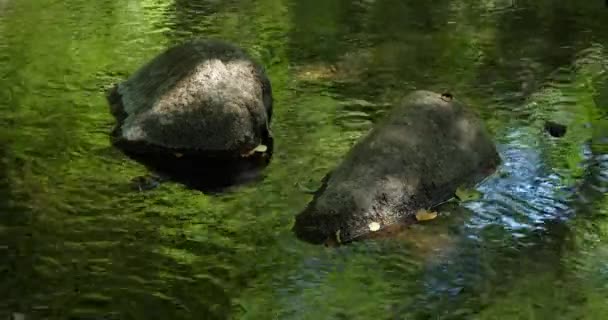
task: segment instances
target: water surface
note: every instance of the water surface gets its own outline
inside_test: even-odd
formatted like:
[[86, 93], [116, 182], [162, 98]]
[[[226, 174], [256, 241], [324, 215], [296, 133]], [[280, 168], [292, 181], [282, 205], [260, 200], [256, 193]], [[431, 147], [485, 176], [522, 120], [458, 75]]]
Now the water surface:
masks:
[[[203, 1], [199, 0], [81, 1], [0, 0], [0, 317], [42, 319], [603, 319], [608, 312], [608, 202], [604, 195], [608, 180], [608, 75], [608, 10], [602, 1], [479, 1], [317, 0]], [[132, 188], [131, 180], [147, 170], [110, 146], [108, 136], [113, 124], [103, 92], [111, 85], [124, 79], [164, 48], [194, 36], [223, 38], [242, 46], [266, 66], [273, 84], [275, 155], [262, 181], [211, 196], [170, 182], [143, 193]], [[460, 205], [446, 204], [438, 219], [408, 229], [395, 238], [363, 242], [335, 249], [309, 245], [297, 240], [290, 231], [294, 216], [304, 208], [323, 176], [395, 101], [415, 88], [450, 92], [478, 110], [494, 136], [505, 164], [479, 187], [483, 197]], [[542, 133], [542, 123], [549, 119], [569, 124], [565, 138], [556, 140]]]

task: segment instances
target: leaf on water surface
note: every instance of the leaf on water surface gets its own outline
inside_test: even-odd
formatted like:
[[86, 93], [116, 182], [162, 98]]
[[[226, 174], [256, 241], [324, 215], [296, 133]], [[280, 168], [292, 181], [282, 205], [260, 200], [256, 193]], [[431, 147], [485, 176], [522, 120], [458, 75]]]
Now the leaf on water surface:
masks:
[[435, 219], [437, 216], [438, 215], [436, 211], [429, 211], [426, 209], [419, 209], [416, 213], [416, 219], [419, 221], [426, 221]]
[[473, 188], [463, 187], [458, 187], [455, 192], [455, 196], [461, 201], [470, 201], [479, 199], [482, 195], [479, 191]]
[[252, 155], [257, 152], [261, 153], [265, 153], [268, 149], [266, 145], [260, 144], [255, 148], [241, 155], [243, 157], [248, 157]]
[[256, 152], [260, 152], [262, 153], [267, 151], [267, 146], [262, 144], [260, 145], [259, 145], [252, 151]]

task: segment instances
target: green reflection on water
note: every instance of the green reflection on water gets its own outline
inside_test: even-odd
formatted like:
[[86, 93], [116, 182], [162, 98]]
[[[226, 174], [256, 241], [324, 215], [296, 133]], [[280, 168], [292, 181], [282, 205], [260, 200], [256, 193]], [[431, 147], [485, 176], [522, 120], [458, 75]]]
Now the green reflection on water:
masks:
[[[606, 204], [600, 187], [605, 179], [606, 96], [606, 39], [605, 8], [591, 2], [525, 1], [512, 6], [510, 1], [442, 1], [409, 3], [393, 0], [363, 1], [150, 1], [5, 1], [0, 1], [0, 97], [1, 195], [0, 200], [0, 316], [19, 312], [29, 318], [74, 319], [221, 319], [225, 318], [278, 319], [512, 319], [601, 319], [606, 312], [607, 287]], [[418, 88], [451, 92], [476, 108], [507, 152], [515, 153], [501, 181], [489, 185], [488, 197], [511, 194], [513, 201], [476, 209], [448, 207], [449, 216], [408, 230], [398, 238], [366, 242], [335, 250], [301, 244], [289, 233], [293, 217], [311, 198], [304, 190], [313, 187], [387, 108], [406, 92]], [[211, 196], [169, 182], [147, 193], [134, 192], [129, 181], [147, 170], [110, 147], [107, 135], [113, 125], [104, 96], [104, 89], [127, 76], [165, 47], [194, 35], [226, 38], [246, 48], [267, 67], [275, 95], [275, 156], [262, 183], [240, 187], [227, 194]], [[548, 141], [538, 131], [538, 122], [550, 116], [573, 121], [566, 139]], [[550, 218], [535, 225], [543, 230], [516, 229], [504, 221], [535, 224], [539, 209]], [[563, 191], [574, 199], [563, 204], [555, 198], [568, 186], [575, 186], [584, 199]], [[536, 174], [545, 185], [553, 183], [547, 171], [561, 175], [548, 189], [537, 189]], [[595, 163], [580, 152], [587, 143]], [[555, 219], [562, 210], [571, 218], [566, 223]], [[521, 188], [530, 188], [527, 198], [516, 192]]]

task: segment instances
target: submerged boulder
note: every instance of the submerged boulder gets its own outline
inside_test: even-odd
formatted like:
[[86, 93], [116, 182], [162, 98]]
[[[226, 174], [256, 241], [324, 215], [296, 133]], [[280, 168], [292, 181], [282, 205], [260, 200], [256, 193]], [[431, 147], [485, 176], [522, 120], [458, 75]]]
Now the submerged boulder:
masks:
[[416, 91], [407, 96], [401, 103], [390, 111], [367, 135], [357, 142], [347, 154], [341, 164], [325, 177], [322, 185], [304, 211], [297, 215], [293, 230], [300, 239], [317, 244], [328, 242], [348, 242], [385, 229], [393, 225], [413, 218], [419, 210], [429, 209], [452, 198], [458, 188], [473, 186], [495, 171], [501, 160], [491, 138], [482, 122], [460, 102], [448, 94], [442, 95], [427, 91]]
[[194, 155], [215, 158], [235, 158], [251, 155], [258, 146], [266, 144], [265, 152], [271, 152], [272, 136], [270, 132], [270, 124], [272, 113], [272, 94], [270, 82], [261, 66], [252, 60], [246, 52], [228, 43], [217, 40], [194, 39], [172, 47], [157, 56], [133, 74], [130, 78], [111, 89], [108, 99], [117, 124], [112, 134], [113, 143], [125, 151], [137, 154], [159, 154]]

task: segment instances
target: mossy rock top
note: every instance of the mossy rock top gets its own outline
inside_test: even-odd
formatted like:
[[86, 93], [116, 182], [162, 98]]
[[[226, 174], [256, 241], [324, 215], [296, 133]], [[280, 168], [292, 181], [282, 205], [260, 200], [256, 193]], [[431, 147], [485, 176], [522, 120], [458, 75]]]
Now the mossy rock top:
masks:
[[112, 112], [118, 121], [113, 138], [124, 147], [135, 146], [140, 152], [148, 146], [157, 150], [164, 148], [173, 150], [243, 154], [266, 142], [270, 134], [269, 127], [272, 114], [272, 93], [270, 83], [262, 67], [243, 50], [231, 44], [217, 40], [194, 39], [170, 48], [157, 56], [138, 70], [129, 78], [115, 87], [109, 97]]

